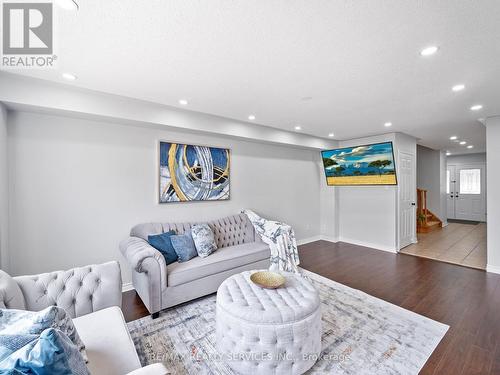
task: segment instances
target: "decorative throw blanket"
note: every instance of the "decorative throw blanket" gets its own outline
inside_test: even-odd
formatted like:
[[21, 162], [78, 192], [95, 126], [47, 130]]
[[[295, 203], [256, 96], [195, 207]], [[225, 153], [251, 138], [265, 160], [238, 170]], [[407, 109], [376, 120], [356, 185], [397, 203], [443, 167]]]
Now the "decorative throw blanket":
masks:
[[268, 220], [261, 217], [251, 210], [243, 210], [242, 212], [248, 217], [257, 232], [265, 243], [269, 245], [271, 250], [270, 267], [270, 271], [282, 271], [300, 273], [298, 268], [299, 262], [299, 258], [295, 235], [294, 231], [291, 226], [280, 222]]

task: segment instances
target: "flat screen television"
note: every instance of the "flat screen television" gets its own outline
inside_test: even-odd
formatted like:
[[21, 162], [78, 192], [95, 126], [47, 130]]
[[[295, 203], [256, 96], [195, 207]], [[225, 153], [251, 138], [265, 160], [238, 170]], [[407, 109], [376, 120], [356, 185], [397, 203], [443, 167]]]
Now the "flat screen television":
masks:
[[323, 164], [328, 186], [378, 185], [397, 185], [396, 169], [392, 142], [380, 143], [328, 150], [321, 151]]

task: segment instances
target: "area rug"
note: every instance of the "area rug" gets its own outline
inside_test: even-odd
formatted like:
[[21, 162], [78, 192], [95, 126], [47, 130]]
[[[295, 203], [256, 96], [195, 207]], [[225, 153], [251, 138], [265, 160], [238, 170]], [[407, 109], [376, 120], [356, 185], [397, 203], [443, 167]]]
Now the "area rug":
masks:
[[[423, 366], [447, 331], [449, 327], [445, 325], [308, 271], [303, 272], [311, 280], [319, 291], [322, 304], [322, 320], [323, 328], [321, 357], [307, 374], [417, 374]], [[215, 317], [216, 298], [215, 294], [163, 311], [158, 319], [152, 320], [150, 316], [128, 323], [128, 327], [140, 358], [143, 365], [162, 361], [173, 374], [233, 374], [232, 370], [223, 362], [219, 360], [215, 345]]]

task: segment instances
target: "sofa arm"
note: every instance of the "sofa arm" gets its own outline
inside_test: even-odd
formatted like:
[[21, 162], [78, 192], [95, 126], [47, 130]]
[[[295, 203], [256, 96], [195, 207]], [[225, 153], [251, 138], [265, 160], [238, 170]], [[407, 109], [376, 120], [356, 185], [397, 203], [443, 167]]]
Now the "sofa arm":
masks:
[[164, 256], [146, 241], [137, 237], [130, 237], [120, 243], [120, 251], [134, 271], [133, 276], [133, 285], [139, 295], [151, 314], [154, 314], [162, 309], [161, 298], [162, 292], [167, 286], [167, 269]]
[[163, 364], [161, 363], [155, 363], [128, 373], [127, 375], [167, 375], [171, 374], [171, 372], [167, 370]]
[[84, 266], [64, 271], [58, 271], [36, 275], [14, 277], [21, 290], [25, 300], [26, 309], [32, 311], [38, 311], [50, 306], [55, 305], [65, 309], [72, 318], [84, 315], [113, 306], [121, 307], [122, 297], [122, 286], [119, 262], [113, 261], [104, 264]]

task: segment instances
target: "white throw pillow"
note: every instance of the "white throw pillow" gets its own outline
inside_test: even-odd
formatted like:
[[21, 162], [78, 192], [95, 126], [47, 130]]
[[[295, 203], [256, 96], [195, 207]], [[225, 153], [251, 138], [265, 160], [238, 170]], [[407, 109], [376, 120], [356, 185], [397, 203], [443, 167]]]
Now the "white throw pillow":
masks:
[[203, 258], [208, 256], [214, 252], [217, 248], [213, 231], [208, 224], [197, 224], [192, 226], [191, 231], [192, 236], [198, 255]]

